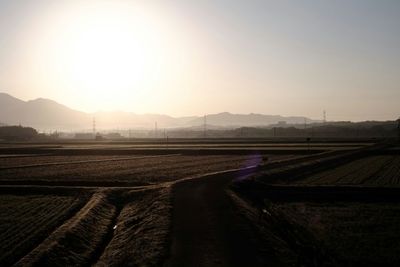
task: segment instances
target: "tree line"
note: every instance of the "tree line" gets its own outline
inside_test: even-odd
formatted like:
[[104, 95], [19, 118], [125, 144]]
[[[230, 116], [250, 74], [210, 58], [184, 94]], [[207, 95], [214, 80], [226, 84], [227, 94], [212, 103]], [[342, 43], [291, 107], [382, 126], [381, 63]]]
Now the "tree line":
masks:
[[28, 141], [38, 136], [38, 132], [33, 128], [29, 127], [17, 126], [1, 126], [0, 129], [0, 140], [11, 141]]

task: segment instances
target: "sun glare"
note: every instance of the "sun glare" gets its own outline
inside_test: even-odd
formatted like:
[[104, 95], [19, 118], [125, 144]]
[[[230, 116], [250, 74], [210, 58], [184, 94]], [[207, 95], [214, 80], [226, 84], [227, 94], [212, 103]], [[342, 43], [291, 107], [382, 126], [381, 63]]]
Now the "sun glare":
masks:
[[142, 10], [131, 6], [109, 2], [92, 6], [82, 6], [63, 13], [56, 21], [55, 25], [47, 27], [46, 37], [40, 45], [41, 49], [48, 50], [43, 53], [37, 53], [41, 56], [47, 54], [47, 63], [58, 75], [58, 81], [71, 88], [78, 88], [88, 94], [95, 95], [119, 94], [134, 97], [139, 88], [149, 87], [160, 79], [161, 71], [166, 66], [170, 53], [168, 44], [163, 38], [163, 33], [159, 26], [160, 24], [155, 17], [151, 17]]
[[151, 53], [152, 49], [148, 46], [150, 42], [146, 38], [139, 29], [133, 29], [124, 24], [104, 22], [106, 25], [101, 25], [103, 22], [100, 16], [98, 21], [83, 28], [77, 28], [70, 37], [70, 41], [69, 46], [64, 49], [66, 55], [65, 60], [67, 72], [73, 80], [81, 83], [86, 87], [96, 88], [103, 87], [129, 87], [147, 77], [150, 73], [147, 65], [157, 66], [157, 59], [155, 55]]

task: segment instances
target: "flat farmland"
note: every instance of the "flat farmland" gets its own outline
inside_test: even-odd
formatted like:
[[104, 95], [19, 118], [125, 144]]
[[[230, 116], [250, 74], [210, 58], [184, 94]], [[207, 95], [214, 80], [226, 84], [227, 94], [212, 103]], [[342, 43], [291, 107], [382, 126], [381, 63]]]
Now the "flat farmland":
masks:
[[297, 156], [294, 155], [270, 155], [251, 154], [247, 155], [201, 155], [197, 156], [185, 155], [165, 155], [143, 156], [138, 155], [129, 157], [125, 156], [115, 156], [111, 157], [99, 156], [45, 156], [0, 158], [0, 181], [11, 183], [16, 182], [21, 184], [25, 182], [28, 184], [37, 182], [46, 183], [51, 183], [72, 184], [77, 185], [81, 184], [88, 185], [117, 184], [144, 185], [177, 180], [184, 178], [215, 172], [252, 166], [262, 163], [266, 158], [270, 161], [289, 159]]
[[[322, 202], [295, 202], [293, 203], [273, 203], [274, 209], [280, 210], [281, 217], [289, 221], [303, 231], [314, 237], [319, 245], [330, 258], [331, 262], [325, 265], [344, 266], [399, 266], [400, 262], [400, 217], [398, 216], [400, 212], [400, 206], [396, 203], [368, 203], [346, 202], [332, 202], [328, 203]], [[329, 259], [320, 259], [326, 261]]]
[[296, 141], [285, 141], [249, 139], [236, 139], [231, 140], [227, 139], [216, 139], [197, 140], [189, 139], [187, 140], [171, 139], [168, 142], [164, 139], [119, 142], [113, 141], [109, 142], [105, 141], [89, 141], [85, 142], [81, 141], [75, 141], [67, 142], [27, 144], [21, 143], [12, 144], [8, 143], [0, 144], [0, 149], [22, 149], [26, 150], [33, 149], [52, 149], [56, 150], [69, 149], [67, 150], [76, 149], [84, 150], [87, 149], [114, 149], [125, 150], [140, 149], [144, 148], [153, 149], [186, 148], [186, 149], [201, 148], [211, 148], [215, 149], [224, 148], [271, 148], [302, 149], [310, 147], [310, 148], [353, 149], [363, 147], [371, 144], [375, 142], [357, 142], [353, 141], [343, 142], [337, 141], [333, 142], [319, 141], [313, 141], [308, 144], [302, 138]]
[[[167, 148], [157, 143], [139, 144], [75, 143], [67, 144], [11, 146], [0, 152], [0, 266], [35, 266], [182, 266], [324, 266], [333, 266], [378, 264], [380, 255], [386, 258], [379, 263], [388, 265], [400, 263], [397, 256], [400, 249], [395, 241], [400, 239], [398, 196], [399, 189], [382, 186], [365, 186], [383, 172], [382, 185], [394, 185], [397, 181], [386, 177], [398, 172], [399, 155], [387, 152], [385, 147], [358, 143], [315, 143], [309, 149], [306, 143], [263, 143], [259, 141], [250, 143], [183, 143], [169, 144]], [[342, 168], [343, 176], [360, 186], [336, 186], [337, 181], [333, 179], [314, 186], [308, 179], [330, 172], [336, 172]], [[368, 178], [360, 177], [367, 165]]]
[[120, 155], [116, 155], [104, 156], [100, 155], [94, 156], [90, 156], [52, 155], [41, 155], [21, 156], [16, 155], [9, 157], [0, 157], [0, 169], [14, 168], [29, 167], [34, 167], [38, 165], [54, 165], [71, 164], [89, 162], [114, 161], [112, 160], [127, 160], [141, 158], [146, 156], [142, 155], [132, 156]]
[[360, 185], [383, 186], [400, 186], [400, 155], [378, 155], [376, 156], [370, 156], [358, 159], [338, 167], [317, 173], [299, 181], [300, 184], [324, 185], [322, 184], [330, 185], [334, 184], [343, 185]]
[[6, 266], [12, 264], [17, 259], [24, 255], [42, 241], [58, 226], [73, 213], [83, 205], [85, 199], [75, 196], [38, 195], [13, 195], [5, 194], [0, 196], [0, 266]]

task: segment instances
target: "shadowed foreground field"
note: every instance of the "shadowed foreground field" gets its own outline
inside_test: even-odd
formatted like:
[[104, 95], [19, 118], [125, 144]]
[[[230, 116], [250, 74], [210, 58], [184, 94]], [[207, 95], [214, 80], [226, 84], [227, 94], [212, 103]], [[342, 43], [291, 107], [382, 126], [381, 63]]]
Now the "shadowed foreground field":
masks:
[[398, 204], [400, 200], [398, 162], [399, 155], [386, 144], [343, 145], [341, 149], [328, 149], [334, 145], [330, 142], [323, 150], [310, 151], [303, 144], [292, 150], [269, 146], [267, 150], [249, 149], [242, 150], [231, 143], [236, 152], [232, 154], [217, 149], [198, 152], [198, 148], [175, 154], [159, 149], [148, 154], [124, 149], [122, 155], [116, 150], [107, 148], [105, 155], [86, 147], [81, 155], [73, 147], [73, 152], [67, 148], [51, 152], [46, 149], [28, 147], [26, 152], [19, 144], [15, 151], [10, 146], [0, 159], [0, 265], [33, 266], [294, 266], [350, 266], [383, 264], [387, 266], [400, 264], [399, 257], [400, 220]]
[[1, 195], [0, 202], [0, 228], [1, 232], [0, 239], [0, 265], [4, 266], [13, 263], [15, 259], [24, 255], [35, 246], [34, 245], [46, 238], [48, 234], [55, 230], [61, 223], [79, 209], [84, 203], [85, 198], [75, 196], [39, 195], [7, 195]]
[[379, 155], [377, 156], [371, 156], [355, 160], [343, 165], [310, 176], [300, 181], [301, 184], [342, 184], [346, 185], [355, 184], [393, 186], [400, 186], [400, 155]]
[[313, 202], [295, 202], [293, 203], [275, 203], [274, 208], [280, 210], [286, 217], [295, 222], [308, 231], [319, 241], [322, 247], [335, 259], [337, 263], [343, 266], [399, 266], [400, 262], [400, 221], [399, 215], [400, 211], [400, 207], [399, 203], [379, 203], [345, 202], [319, 203]]

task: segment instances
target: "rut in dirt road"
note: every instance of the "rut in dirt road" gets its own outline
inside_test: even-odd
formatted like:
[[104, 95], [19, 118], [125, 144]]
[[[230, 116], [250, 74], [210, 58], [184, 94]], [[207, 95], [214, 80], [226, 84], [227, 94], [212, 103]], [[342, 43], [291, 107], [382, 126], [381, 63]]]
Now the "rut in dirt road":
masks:
[[246, 224], [243, 218], [237, 213], [229, 196], [226, 192], [228, 184], [234, 176], [225, 174], [201, 179], [197, 179], [180, 182], [174, 185], [173, 194], [173, 206], [172, 225], [170, 258], [166, 260], [164, 265], [169, 267], [176, 266], [266, 266], [259, 254], [257, 236], [250, 225]]

